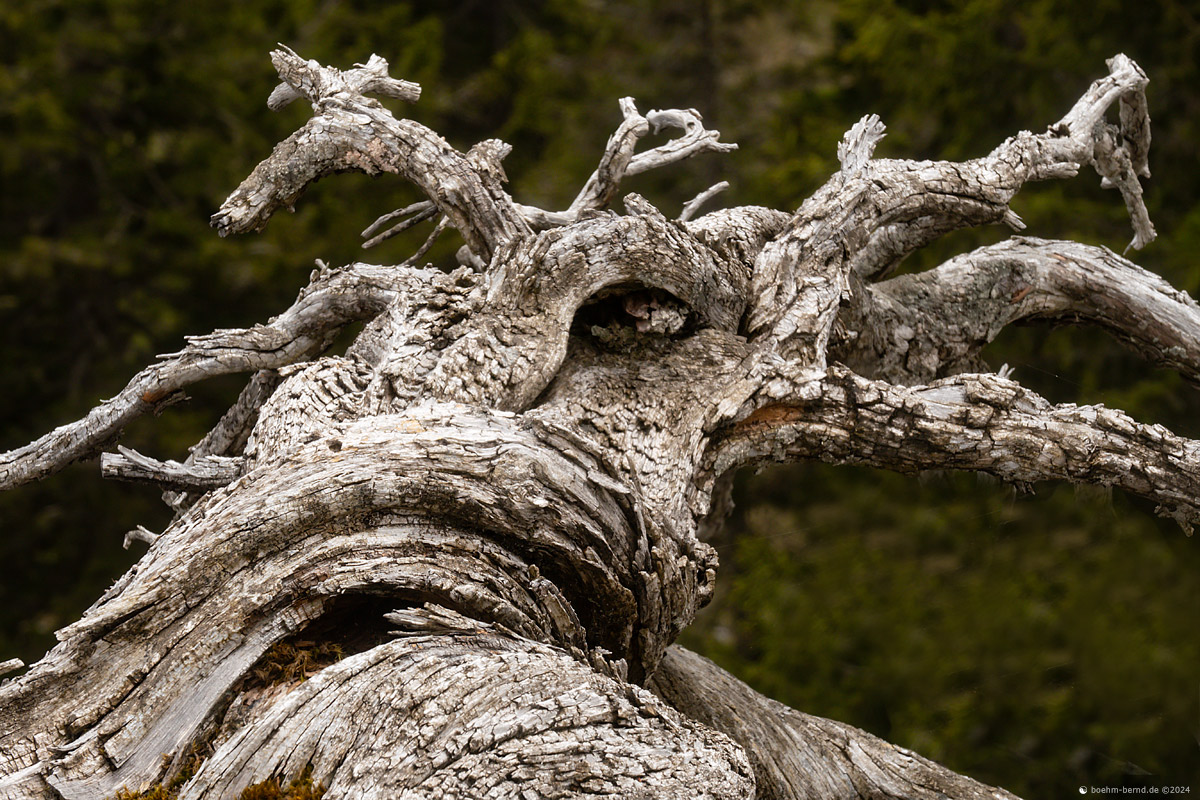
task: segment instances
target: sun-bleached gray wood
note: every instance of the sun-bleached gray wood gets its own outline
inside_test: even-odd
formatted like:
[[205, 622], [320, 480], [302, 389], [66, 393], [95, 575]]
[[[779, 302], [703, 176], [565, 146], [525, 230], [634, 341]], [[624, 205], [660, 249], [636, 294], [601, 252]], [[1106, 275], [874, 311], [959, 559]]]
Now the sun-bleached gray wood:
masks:
[[[203, 763], [181, 789], [183, 798], [236, 797], [248, 784], [310, 772], [331, 797], [1011, 798], [845, 724], [810, 717], [762, 697], [708, 661], [671, 645], [712, 595], [719, 562], [707, 540], [730, 509], [730, 476], [738, 467], [804, 458], [913, 471], [932, 468], [980, 469], [1017, 484], [1050, 479], [1118, 486], [1151, 499], [1185, 527], [1200, 519], [1200, 444], [1100, 406], [1053, 405], [984, 365], [978, 351], [1010, 322], [1037, 318], [1095, 323], [1192, 381], [1200, 380], [1200, 307], [1185, 294], [1103, 247], [1019, 237], [960, 256], [924, 274], [887, 277], [905, 255], [958, 227], [994, 223], [1024, 227], [1007, 204], [1027, 181], [1070, 177], [1089, 164], [1124, 197], [1139, 248], [1155, 236], [1140, 196], [1150, 141], [1143, 72], [1124, 55], [1045, 134], [1018, 133], [985, 157], [962, 163], [873, 159], [885, 125], [872, 114], [852, 127], [837, 150], [841, 169], [795, 211], [746, 206], [697, 215], [721, 183], [670, 215], [619, 186], [626, 176], [733, 149], [692, 110], [639, 111], [629, 97], [595, 171], [565, 211], [518, 203], [504, 188], [506, 143], [488, 139], [461, 153], [427, 127], [396, 117], [369, 93], [415, 102], [419, 86], [389, 77], [382, 57], [341, 72], [282, 49], [271, 55], [281, 79], [268, 106], [308, 99], [314, 116], [255, 168], [212, 218], [221, 235], [259, 230], [318, 178], [352, 169], [411, 180], [428, 199], [382, 216], [363, 234], [369, 246], [411, 226], [432, 225], [426, 244], [399, 266], [319, 266], [293, 306], [266, 324], [192, 338], [86, 416], [0, 458], [0, 488], [13, 488], [104, 450], [128, 421], [169, 404], [181, 388], [215, 374], [251, 373], [239, 400], [181, 462], [120, 449], [101, 458], [106, 476], [157, 483], [178, 516], [161, 534], [138, 527], [125, 538], [150, 548], [36, 663], [0, 685], [0, 798], [103, 798], [170, 779], [198, 746]], [[275, 645], [312, 639], [346, 646], [345, 659], [316, 665], [306, 679], [262, 682], [260, 665]], [[416, 266], [431, 242], [452, 225], [466, 241], [452, 270]], [[323, 353], [351, 321], [365, 325], [343, 356]], [[680, 135], [639, 154], [639, 140], [664, 128]]]

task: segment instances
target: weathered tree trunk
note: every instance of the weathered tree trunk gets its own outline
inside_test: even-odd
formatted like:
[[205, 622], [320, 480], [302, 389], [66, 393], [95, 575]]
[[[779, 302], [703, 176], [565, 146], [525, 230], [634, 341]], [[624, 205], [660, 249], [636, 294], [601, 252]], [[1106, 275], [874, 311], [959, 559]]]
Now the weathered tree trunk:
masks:
[[[151, 548], [30, 670], [0, 687], [0, 797], [104, 798], [166, 782], [184, 798], [236, 797], [251, 784], [309, 778], [331, 797], [1010, 797], [860, 731], [784, 708], [671, 642], [712, 594], [718, 560], [705, 538], [728, 508], [722, 476], [745, 464], [804, 458], [892, 467], [980, 469], [1018, 483], [1054, 478], [1122, 487], [1149, 498], [1184, 525], [1200, 517], [1200, 445], [1101, 407], [1053, 406], [982, 364], [978, 351], [1006, 324], [1029, 316], [1093, 321], [1195, 381], [1200, 375], [1200, 309], [1190, 298], [1102, 247], [1019, 238], [957, 258], [930, 272], [886, 279], [905, 255], [958, 227], [1000, 222], [1022, 227], [1006, 204], [1026, 181], [1067, 177], [1088, 163], [1125, 197], [1139, 248], [1153, 238], [1137, 175], [1147, 175], [1148, 126], [1141, 69], [1121, 55], [1067, 115], [1043, 134], [1019, 133], [983, 159], [962, 163], [872, 160], [883, 126], [872, 116], [854, 126], [839, 149], [842, 169], [794, 213], [744, 206], [693, 218], [713, 187], [672, 220], [636, 194], [624, 198], [625, 215], [608, 210], [623, 177], [710, 151], [730, 150], [693, 110], [639, 113], [630, 99], [593, 177], [565, 212], [519, 205], [503, 189], [505, 144], [491, 139], [461, 154], [428, 128], [395, 117], [367, 92], [415, 101], [419, 87], [390, 78], [380, 57], [343, 73], [281, 50], [272, 55], [282, 81], [268, 104], [310, 100], [315, 115], [258, 166], [212, 219], [221, 235], [257, 230], [321, 176], [349, 170], [403, 175], [429, 199], [384, 218], [365, 235], [400, 217], [393, 231], [436, 218], [431, 239], [453, 226], [465, 241], [455, 271], [404, 265], [319, 267], [293, 307], [264, 325], [203, 335], [147, 369], [86, 417], [0, 458], [0, 487], [8, 489], [100, 452], [130, 419], [157, 409], [188, 383], [230, 371], [254, 374], [237, 403], [183, 463], [156, 461], [122, 448], [101, 458], [106, 476], [159, 483], [179, 515], [164, 533], [131, 532]], [[367, 321], [344, 356], [321, 355], [346, 324]], [[664, 146], [635, 154], [639, 139], [665, 126], [683, 132]]]

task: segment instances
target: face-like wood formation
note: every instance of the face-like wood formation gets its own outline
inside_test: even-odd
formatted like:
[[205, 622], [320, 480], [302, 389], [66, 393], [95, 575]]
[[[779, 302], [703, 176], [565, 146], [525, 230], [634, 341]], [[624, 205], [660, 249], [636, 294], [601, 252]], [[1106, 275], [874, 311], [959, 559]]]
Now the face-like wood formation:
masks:
[[[1107, 249], [1020, 237], [958, 257], [927, 273], [888, 278], [903, 257], [955, 228], [992, 223], [1023, 227], [1007, 204], [1026, 181], [1069, 177], [1088, 164], [1124, 196], [1139, 248], [1155, 236], [1140, 198], [1150, 136], [1141, 69], [1120, 55], [1067, 115], [1041, 134], [1019, 133], [984, 158], [962, 163], [873, 160], [883, 123], [864, 117], [839, 146], [840, 171], [794, 212], [746, 206], [696, 215], [720, 187], [703, 193], [675, 220], [635, 194], [613, 212], [622, 178], [706, 152], [731, 151], [693, 110], [639, 112], [630, 98], [596, 170], [569, 208], [554, 212], [517, 203], [504, 188], [505, 143], [490, 139], [462, 154], [426, 126], [396, 117], [369, 93], [416, 101], [420, 87], [390, 78], [381, 57], [343, 73], [281, 50], [271, 55], [282, 80], [269, 105], [308, 100], [314, 116], [253, 170], [211, 220], [221, 235], [259, 230], [319, 177], [350, 170], [402, 175], [429, 198], [384, 218], [365, 234], [378, 241], [419, 222], [456, 230], [464, 241], [455, 270], [405, 264], [320, 266], [291, 308], [263, 325], [193, 338], [82, 419], [0, 458], [0, 488], [11, 488], [98, 453], [130, 419], [162, 407], [189, 383], [234, 371], [254, 374], [238, 402], [184, 462], [159, 462], [123, 448], [102, 458], [107, 476], [160, 483], [179, 516], [163, 533], [137, 532], [151, 550], [26, 673], [0, 688], [0, 797], [104, 797], [168, 780], [189, 765], [181, 797], [230, 797], [263, 780], [308, 774], [333, 797], [631, 796], [780, 797], [1010, 797], [849, 727], [786, 710], [671, 642], [712, 594], [718, 559], [704, 538], [726, 510], [723, 476], [743, 465], [806, 458], [900, 469], [978, 469], [1019, 484], [1051, 478], [1118, 486], [1150, 498], [1185, 525], [1200, 517], [1200, 445], [1103, 407], [1053, 406], [1007, 377], [987, 372], [978, 353], [1009, 322], [1036, 317], [1093, 321], [1194, 381], [1200, 373], [1200, 310], [1190, 298]], [[344, 356], [322, 355], [345, 325], [366, 322]], [[638, 140], [663, 128], [679, 136], [638, 154]], [[285, 651], [292, 668], [269, 669]]]

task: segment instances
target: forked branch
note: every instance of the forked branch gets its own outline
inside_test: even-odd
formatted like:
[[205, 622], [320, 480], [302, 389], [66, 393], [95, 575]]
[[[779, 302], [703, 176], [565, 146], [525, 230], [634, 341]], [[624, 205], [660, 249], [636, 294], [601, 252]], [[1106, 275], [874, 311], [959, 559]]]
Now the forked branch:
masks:
[[392, 270], [360, 264], [318, 275], [293, 306], [270, 323], [247, 329], [221, 330], [204, 336], [190, 337], [184, 350], [167, 356], [138, 373], [120, 393], [91, 410], [83, 419], [60, 427], [25, 446], [0, 455], [0, 490], [12, 488], [54, 473], [73, 462], [93, 456], [115, 438], [128, 423], [173, 401], [183, 387], [220, 375], [277, 368], [322, 352], [345, 324], [378, 315], [396, 295], [397, 278]]
[[293, 94], [310, 98], [316, 115], [275, 149], [229, 197], [211, 220], [221, 235], [261, 230], [277, 209], [293, 206], [309, 184], [329, 174], [354, 170], [374, 175], [386, 172], [401, 175], [419, 187], [462, 234], [470, 250], [486, 263], [498, 246], [526, 235], [529, 229], [495, 174], [454, 148], [429, 128], [410, 120], [397, 120], [388, 110], [362, 93], [374, 91], [415, 100], [415, 91], [406, 91], [407, 84], [386, 77], [386, 61], [373, 55], [366, 67], [344, 72], [301, 59], [290, 51], [276, 50], [271, 57], [288, 91], [277, 89], [272, 96], [273, 108]]
[[[638, 112], [633, 98], [626, 97], [619, 102], [624, 119], [609, 139], [598, 166], [567, 210], [560, 212], [550, 212], [531, 206], [519, 205], [522, 213], [532, 226], [541, 229], [570, 224], [582, 218], [588, 213], [608, 208], [614, 199], [624, 178], [673, 164], [704, 152], [730, 152], [737, 149], [737, 144], [719, 142], [720, 131], [705, 129], [700, 113], [693, 109], [651, 110], [644, 116]], [[681, 130], [684, 134], [643, 153], [635, 153], [636, 146], [642, 138], [669, 128]]]
[[[1150, 139], [1150, 122], [1145, 101], [1146, 76], [1137, 64], [1122, 54], [1107, 61], [1111, 74], [1095, 81], [1070, 111], [1041, 134], [1023, 132], [1007, 140], [987, 156], [962, 163], [886, 161], [872, 164], [876, 179], [890, 180], [878, 173], [894, 174], [893, 206], [883, 223], [870, 232], [868, 243], [853, 257], [854, 271], [867, 280], [885, 277], [909, 254], [949, 232], [964, 227], [1001, 222], [1018, 231], [1026, 226], [1007, 206], [1025, 182], [1075, 177], [1081, 164], [1093, 166], [1105, 187], [1120, 189], [1134, 229], [1133, 249], [1140, 249], [1156, 237], [1144, 204], [1139, 177], [1150, 177], [1147, 162]], [[1105, 122], [1105, 113], [1116, 103], [1119, 107], [1119, 126]], [[915, 196], [913, 189], [924, 189]]]
[[[1141, 199], [1137, 176], [1146, 174], [1145, 156], [1149, 143], [1149, 120], [1145, 112], [1145, 75], [1135, 63], [1121, 54], [1109, 61], [1110, 75], [1095, 82], [1072, 110], [1044, 134], [1021, 133], [1003, 143], [986, 157], [961, 163], [870, 160], [869, 155], [884, 132], [877, 119], [865, 118], [849, 132], [840, 152], [844, 168], [799, 208], [789, 229], [762, 251], [756, 263], [748, 322], [749, 332], [778, 341], [785, 352], [817, 369], [823, 367], [824, 351], [839, 303], [848, 297], [854, 282], [885, 276], [905, 255], [956, 228], [1004, 221], [1017, 229], [1023, 226], [1007, 205], [1026, 182], [1075, 176], [1081, 164], [1092, 164], [1108, 183], [1121, 189], [1136, 231], [1132, 246], [1141, 247], [1155, 236]], [[1104, 113], [1116, 102], [1122, 106], [1122, 128], [1116, 129], [1104, 122]]]
[[399, 99], [413, 104], [420, 98], [421, 88], [417, 83], [391, 78], [388, 74], [388, 62], [374, 53], [365, 65], [357, 64], [350, 70], [344, 72], [333, 67], [323, 67], [315, 61], [304, 61], [291, 49], [281, 45], [279, 50], [273, 51], [271, 59], [282, 81], [268, 98], [268, 108], [278, 111], [300, 97], [310, 100], [316, 112], [323, 102], [338, 95], [346, 95], [349, 99], [355, 95], [376, 94]]

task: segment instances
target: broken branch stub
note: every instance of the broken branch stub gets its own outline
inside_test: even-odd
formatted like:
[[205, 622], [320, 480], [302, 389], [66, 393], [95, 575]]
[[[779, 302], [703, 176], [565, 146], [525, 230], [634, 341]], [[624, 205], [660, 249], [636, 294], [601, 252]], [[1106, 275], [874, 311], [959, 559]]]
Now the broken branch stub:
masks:
[[294, 100], [302, 97], [309, 100], [315, 111], [325, 102], [341, 94], [352, 95], [378, 94], [412, 103], [419, 101], [421, 90], [419, 85], [409, 81], [393, 79], [388, 74], [388, 62], [380, 56], [372, 54], [366, 65], [356, 64], [353, 69], [345, 72], [331, 67], [324, 67], [314, 61], [304, 61], [289, 48], [281, 45], [281, 49], [272, 52], [271, 59], [282, 82], [272, 93], [268, 103], [271, 110], [278, 111]]
[[[376, 92], [415, 99], [414, 91], [386, 77], [386, 61], [374, 56], [366, 66], [345, 72], [304, 60], [289, 50], [276, 50], [271, 57], [287, 87], [312, 101], [315, 116], [274, 150], [224, 203], [210, 222], [223, 235], [261, 230], [277, 209], [293, 206], [309, 185], [325, 175], [354, 170], [372, 174], [397, 173], [417, 186], [460, 232], [473, 252], [487, 262], [497, 247], [525, 236], [529, 229], [508, 196], [495, 181], [433, 131], [411, 120], [399, 120], [363, 92]], [[274, 95], [276, 105], [285, 98]]]

